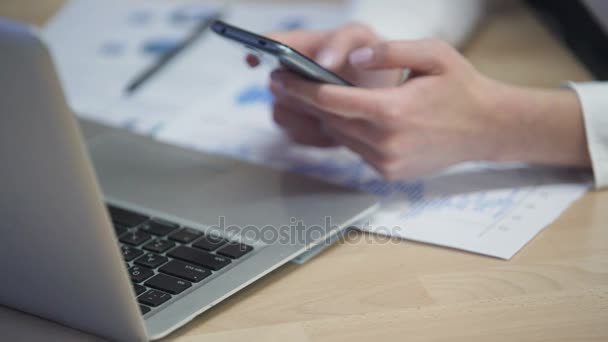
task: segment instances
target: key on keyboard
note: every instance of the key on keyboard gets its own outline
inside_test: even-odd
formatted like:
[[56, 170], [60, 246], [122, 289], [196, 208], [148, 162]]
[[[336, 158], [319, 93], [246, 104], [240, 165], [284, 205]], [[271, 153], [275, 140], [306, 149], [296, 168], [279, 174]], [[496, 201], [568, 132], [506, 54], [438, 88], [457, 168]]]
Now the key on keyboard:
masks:
[[192, 246], [198, 248], [208, 251], [212, 251], [218, 248], [224, 244], [228, 242], [228, 241], [220, 237], [211, 235], [205, 235], [200, 239], [195, 242]]
[[146, 289], [144, 286], [137, 284], [133, 284], [133, 285], [136, 295], [139, 295], [147, 290]]
[[129, 267], [128, 271], [132, 281], [138, 283], [143, 281], [151, 277], [154, 273], [152, 270], [145, 267], [135, 266], [134, 266], [130, 268]]
[[142, 223], [148, 219], [147, 216], [132, 212], [125, 209], [119, 208], [111, 205], [107, 205], [108, 209], [113, 222], [120, 224], [129, 228], [134, 227]]
[[198, 265], [213, 270], [218, 270], [230, 264], [231, 260], [227, 258], [221, 256], [213, 255], [209, 253], [184, 246], [180, 246], [168, 253], [168, 256]]
[[199, 282], [212, 274], [212, 272], [204, 268], [176, 260], [173, 260], [159, 269], [159, 271], [174, 276], [194, 282]]
[[179, 226], [175, 224], [167, 222], [149, 221], [139, 226], [139, 229], [151, 234], [159, 236], [163, 236], [168, 234], [178, 229]]
[[160, 266], [168, 261], [168, 258], [152, 253], [147, 253], [147, 254], [135, 260], [134, 263], [138, 265], [143, 266], [150, 268], [156, 268]]
[[150, 308], [143, 305], [139, 305], [140, 309], [142, 313], [142, 315], [144, 315], [150, 311], [151, 310]]
[[131, 261], [139, 256], [143, 254], [144, 253], [140, 250], [130, 246], [124, 245], [120, 247], [125, 261]]
[[119, 224], [116, 224], [115, 222], [114, 227], [116, 234], [116, 236], [120, 236], [125, 233], [126, 233], [128, 229], [125, 227]]
[[150, 290], [138, 297], [139, 302], [143, 304], [155, 307], [160, 305], [167, 301], [172, 297], [168, 294], [157, 290]]
[[137, 246], [145, 242], [151, 238], [151, 235], [148, 234], [143, 232], [137, 231], [133, 231], [125, 234], [120, 237], [119, 241], [125, 243], [135, 246]]
[[246, 244], [236, 243], [232, 242], [218, 250], [217, 253], [221, 255], [226, 256], [233, 259], [237, 259], [241, 257], [252, 250], [254, 248]]
[[157, 275], [147, 281], [144, 285], [173, 294], [178, 294], [191, 287], [191, 283], [187, 281], [170, 276], [163, 274], [157, 274]]
[[156, 239], [152, 241], [143, 246], [144, 249], [154, 252], [159, 253], [163, 253], [175, 246], [175, 243], [171, 241], [160, 239]]
[[169, 236], [169, 239], [182, 243], [187, 244], [195, 240], [201, 236], [202, 236], [202, 232], [189, 228], [185, 228], [181, 230], [174, 233]]

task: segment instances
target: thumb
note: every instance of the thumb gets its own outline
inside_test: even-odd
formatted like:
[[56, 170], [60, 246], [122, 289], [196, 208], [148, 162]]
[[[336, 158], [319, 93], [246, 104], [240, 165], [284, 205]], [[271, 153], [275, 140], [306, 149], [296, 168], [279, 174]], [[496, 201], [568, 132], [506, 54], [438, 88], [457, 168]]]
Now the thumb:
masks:
[[371, 70], [407, 68], [419, 73], [428, 74], [438, 74], [444, 72], [453, 58], [450, 57], [458, 52], [446, 43], [439, 40], [431, 39], [426, 40], [410, 41], [394, 41], [384, 42], [368, 47], [361, 48], [354, 51], [349, 55], [349, 60], [352, 65]]

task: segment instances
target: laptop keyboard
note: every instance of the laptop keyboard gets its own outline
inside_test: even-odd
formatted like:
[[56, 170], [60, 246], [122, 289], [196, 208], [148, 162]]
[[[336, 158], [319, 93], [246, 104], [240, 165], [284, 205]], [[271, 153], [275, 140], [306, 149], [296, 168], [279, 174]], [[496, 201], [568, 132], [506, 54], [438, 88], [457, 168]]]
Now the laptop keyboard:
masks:
[[121, 245], [121, 249], [131, 281], [139, 303], [142, 314], [147, 314], [167, 301], [229, 265], [236, 263], [253, 250], [252, 246], [227, 239], [216, 235], [206, 234], [198, 230], [181, 226], [175, 223], [150, 217], [128, 210], [114, 206], [108, 204], [108, 209], [116, 232]]

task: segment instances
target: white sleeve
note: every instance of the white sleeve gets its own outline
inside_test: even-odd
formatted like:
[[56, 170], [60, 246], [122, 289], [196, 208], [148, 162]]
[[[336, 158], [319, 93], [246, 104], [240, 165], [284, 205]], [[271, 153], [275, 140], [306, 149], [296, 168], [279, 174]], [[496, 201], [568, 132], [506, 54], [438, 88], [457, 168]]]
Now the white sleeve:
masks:
[[570, 83], [569, 86], [577, 92], [582, 108], [588, 147], [590, 153], [596, 188], [604, 188], [608, 187], [608, 82], [590, 82], [588, 83]]
[[365, 23], [373, 27], [379, 35], [386, 39], [395, 40], [431, 38], [439, 38], [457, 47], [461, 46], [471, 34], [484, 13], [484, 0], [392, 0], [352, 0], [351, 20]]

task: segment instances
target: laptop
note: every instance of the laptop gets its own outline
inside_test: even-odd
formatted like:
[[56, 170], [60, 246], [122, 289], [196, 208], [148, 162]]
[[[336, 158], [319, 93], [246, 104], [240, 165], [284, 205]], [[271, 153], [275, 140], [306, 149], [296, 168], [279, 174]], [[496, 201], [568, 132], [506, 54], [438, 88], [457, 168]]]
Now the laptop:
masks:
[[33, 29], [7, 20], [0, 20], [0, 210], [1, 224], [0, 273], [2, 277], [1, 305], [111, 340], [138, 341], [162, 338], [249, 284], [367, 216], [377, 207], [374, 197], [305, 177], [168, 145], [127, 131], [77, 119], [67, 105], [48, 51]]

